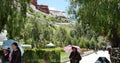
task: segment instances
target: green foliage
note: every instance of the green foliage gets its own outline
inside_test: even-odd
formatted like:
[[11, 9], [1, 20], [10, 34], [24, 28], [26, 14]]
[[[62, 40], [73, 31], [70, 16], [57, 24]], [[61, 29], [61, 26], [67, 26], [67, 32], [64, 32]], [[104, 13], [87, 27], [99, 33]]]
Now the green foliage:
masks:
[[[46, 50], [37, 49], [37, 50], [32, 49], [30, 50], [25, 50], [25, 52], [22, 58], [23, 58], [23, 62], [26, 63], [43, 63], [39, 61], [42, 59], [44, 59], [44, 61], [49, 61], [49, 63], [54, 62], [60, 62], [60, 51], [62, 50], [54, 50], [54, 49], [50, 51]], [[0, 51], [0, 55], [2, 56], [2, 52], [3, 53], [1, 49]]]
[[94, 38], [92, 37], [91, 41], [90, 39], [89, 47], [93, 49], [98, 47], [98, 45]]
[[25, 52], [23, 56], [23, 61], [26, 63], [31, 63], [29, 62], [35, 63], [39, 63], [38, 59], [39, 61], [39, 59], [37, 55], [35, 50], [25, 50]]
[[26, 18], [27, 6], [29, 4], [30, 0], [17, 0], [19, 1], [11, 0], [7, 1], [5, 0], [1, 0], [0, 5], [1, 6], [0, 9], [0, 33], [2, 29], [3, 30], [6, 29], [8, 33], [8, 38], [11, 39], [18, 39], [22, 38], [17, 36], [20, 36], [20, 33], [23, 28], [24, 28], [25, 18]]
[[80, 40], [80, 44], [81, 48], [87, 48], [87, 45], [86, 45], [88, 41], [86, 37], [81, 37]]
[[[28, 17], [28, 19], [26, 20], [26, 23], [25, 23], [25, 29], [22, 30], [22, 35], [24, 40], [26, 44], [27, 43], [27, 44], [32, 44], [34, 47], [39, 47], [40, 45], [39, 45], [39, 42], [41, 42], [44, 41], [44, 36], [46, 38], [48, 37], [49, 38], [48, 36], [49, 36], [50, 33], [46, 32], [47, 30], [50, 31], [48, 30], [48, 27], [46, 27], [47, 26], [39, 21], [35, 18]], [[45, 34], [47, 35], [45, 36]], [[46, 32], [46, 33], [45, 32]], [[47, 37], [46, 36], [47, 36]]]
[[56, 37], [59, 42], [60, 40], [60, 44], [62, 45], [59, 46], [62, 46], [64, 41], [65, 41], [67, 36], [66, 37], [67, 32], [64, 28], [60, 28], [58, 31], [60, 32], [57, 32], [57, 36]]
[[95, 32], [104, 36], [108, 36], [109, 37], [109, 41], [110, 39], [113, 43], [113, 47], [114, 45], [115, 47], [119, 45], [119, 40], [120, 36], [119, 35], [120, 31], [119, 33], [120, 25], [119, 27], [120, 23], [120, 7], [119, 3], [120, 5], [120, 0], [70, 0], [70, 5], [71, 3], [69, 10], [69, 12], [67, 13], [72, 14], [72, 18], [73, 16], [77, 21], [82, 22], [83, 27], [84, 26], [88, 25], [90, 28], [91, 29], [95, 31]]
[[[7, 1], [7, 2], [2, 0], [0, 10], [1, 11], [0, 14], [0, 30], [5, 29], [7, 30], [8, 34], [8, 38], [13, 39], [24, 42], [26, 44], [31, 44], [34, 49], [34, 47], [36, 48], [43, 47], [47, 44], [51, 42], [58, 46], [64, 47], [65, 46], [71, 44], [77, 45], [84, 48], [92, 48], [92, 45], [95, 46], [97, 41], [93, 38], [92, 37], [96, 36], [96, 35], [93, 30], [91, 30], [89, 25], [87, 25], [84, 22], [80, 22], [79, 24], [56, 27], [49, 24], [46, 24], [52, 22], [64, 23], [69, 22], [69, 19], [65, 18], [63, 18], [55, 16], [47, 15], [41, 12], [34, 12], [34, 10], [29, 6], [26, 5], [29, 3], [29, 0], [21, 0], [15, 3], [18, 4], [20, 3], [20, 7], [19, 7], [13, 3], [13, 0]], [[31, 15], [32, 16], [26, 16], [26, 12]], [[7, 4], [4, 6], [2, 3], [3, 3]], [[43, 21], [40, 21], [40, 19], [43, 19]], [[13, 8], [10, 6], [11, 4], [13, 7]], [[47, 23], [44, 23], [44, 19], [45, 21]], [[83, 26], [84, 24], [85, 24], [85, 26]], [[33, 50], [32, 52], [34, 52]]]
[[[43, 60], [50, 62], [48, 63], [55, 62], [60, 62], [60, 51], [58, 50], [54, 51], [56, 50], [49, 51], [37, 49], [38, 50], [25, 50], [25, 53], [23, 57], [24, 58], [24, 62], [27, 63], [33, 62], [34, 63], [40, 63], [40, 61], [38, 60], [43, 59], [45, 59]], [[31, 58], [31, 56], [32, 56], [32, 57]]]
[[55, 44], [57, 46], [59, 46], [64, 47], [64, 46], [72, 44], [73, 45], [77, 45], [81, 47], [82, 48], [93, 48], [94, 45], [94, 47], [97, 46], [96, 42], [97, 42], [94, 37], [95, 36], [94, 32], [86, 28], [81, 28], [83, 27], [79, 24], [75, 24], [77, 25], [71, 27], [71, 28], [65, 26], [63, 27], [53, 27], [49, 25], [47, 25], [39, 21], [35, 18], [28, 17], [28, 20], [26, 22], [25, 28], [22, 33], [23, 34], [23, 38], [25, 42], [25, 43], [30, 44], [32, 44], [33, 47], [37, 47], [37, 48], [41, 47], [45, 47], [45, 45], [51, 42]]
[[[56, 62], [60, 62], [60, 54], [61, 50], [54, 50], [54, 49], [50, 51], [38, 49], [34, 50], [36, 49], [33, 49], [29, 50], [25, 50], [25, 52], [23, 56], [22, 57], [24, 63], [44, 63], [39, 60], [42, 60], [50, 62], [48, 63]], [[1, 57], [3, 53], [1, 49], [0, 51], [0, 55]]]

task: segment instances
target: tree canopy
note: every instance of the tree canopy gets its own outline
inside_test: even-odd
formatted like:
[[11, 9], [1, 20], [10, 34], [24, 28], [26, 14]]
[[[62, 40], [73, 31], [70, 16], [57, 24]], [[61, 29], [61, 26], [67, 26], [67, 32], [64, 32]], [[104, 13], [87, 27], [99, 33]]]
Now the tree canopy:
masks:
[[[0, 30], [7, 30], [8, 34], [8, 39], [13, 39], [26, 44], [31, 44], [33, 48], [34, 47], [44, 47], [44, 45], [50, 42], [54, 43], [57, 46], [65, 47], [64, 46], [72, 44], [73, 45], [77, 45], [81, 47], [82, 48], [92, 48], [97, 47], [97, 42], [99, 42], [95, 39], [98, 39], [95, 37], [96, 35], [93, 30], [91, 30], [89, 25], [85, 23], [84, 23], [81, 19], [80, 23], [68, 25], [63, 25], [55, 26], [54, 23], [65, 23], [70, 21], [72, 21], [66, 18], [56, 17], [42, 13], [43, 12], [35, 12], [32, 7], [31, 8], [29, 4], [27, 7], [27, 5], [29, 2], [29, 0], [10, 0], [8, 1], [2, 0], [0, 6], [1, 4], [0, 11]], [[81, 26], [83, 25], [83, 23], [85, 24], [85, 26]], [[49, 24], [49, 23], [53, 23], [54, 24]], [[27, 12], [27, 17], [26, 15]]]
[[120, 0], [70, 0], [70, 4], [72, 5], [70, 5], [68, 13], [72, 15], [71, 16], [75, 18], [78, 22], [82, 22], [83, 27], [84, 26], [88, 25], [89, 28], [93, 30], [97, 33], [104, 36], [108, 36], [109, 40], [112, 41], [113, 46], [117, 47], [118, 45], [119, 47], [119, 43], [120, 35], [119, 37], [120, 31]]
[[11, 39], [13, 39], [13, 37], [20, 35], [20, 33], [21, 29], [25, 26], [22, 24], [24, 24], [26, 16], [27, 6], [30, 1], [31, 0], [1, 0], [0, 3], [0, 33], [2, 29], [3, 30], [6, 29], [8, 33], [8, 37]]

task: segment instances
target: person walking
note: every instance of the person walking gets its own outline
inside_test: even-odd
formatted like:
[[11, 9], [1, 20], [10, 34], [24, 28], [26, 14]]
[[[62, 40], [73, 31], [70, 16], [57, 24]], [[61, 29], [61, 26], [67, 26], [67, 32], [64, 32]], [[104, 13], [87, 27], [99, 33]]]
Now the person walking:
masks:
[[3, 49], [2, 62], [3, 63], [9, 63], [9, 56], [10, 52], [8, 48], [4, 49]]
[[73, 47], [72, 46], [72, 51], [69, 57], [70, 61], [70, 63], [79, 63], [82, 58], [80, 54], [77, 50], [77, 48]]
[[108, 52], [110, 56], [111, 61], [112, 59], [112, 46], [108, 44], [106, 47], [106, 49]]
[[12, 45], [13, 51], [11, 55], [12, 58], [10, 63], [21, 63], [21, 52], [19, 48], [17, 43], [13, 43]]

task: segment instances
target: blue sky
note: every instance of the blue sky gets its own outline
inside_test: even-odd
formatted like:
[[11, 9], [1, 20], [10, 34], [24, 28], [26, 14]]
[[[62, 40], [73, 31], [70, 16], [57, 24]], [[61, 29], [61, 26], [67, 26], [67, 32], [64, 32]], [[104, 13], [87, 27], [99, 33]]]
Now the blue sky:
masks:
[[38, 4], [43, 4], [48, 5], [50, 9], [56, 10], [67, 11], [69, 4], [68, 0], [38, 0]]

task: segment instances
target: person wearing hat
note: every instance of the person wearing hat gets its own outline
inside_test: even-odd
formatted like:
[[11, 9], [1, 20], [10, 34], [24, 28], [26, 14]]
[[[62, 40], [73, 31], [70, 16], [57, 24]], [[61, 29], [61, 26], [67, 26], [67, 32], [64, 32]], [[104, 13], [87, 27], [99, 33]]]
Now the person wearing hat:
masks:
[[10, 52], [8, 47], [4, 47], [3, 49], [2, 62], [3, 63], [9, 63], [9, 56]]

